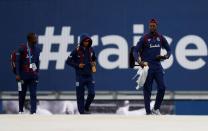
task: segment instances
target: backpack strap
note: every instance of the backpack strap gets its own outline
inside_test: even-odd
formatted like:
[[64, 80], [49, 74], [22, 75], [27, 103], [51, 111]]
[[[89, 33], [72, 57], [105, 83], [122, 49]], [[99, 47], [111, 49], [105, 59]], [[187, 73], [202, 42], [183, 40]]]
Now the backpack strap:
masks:
[[[76, 49], [79, 57], [80, 57], [80, 63], [83, 63], [84, 61], [84, 56], [83, 52], [80, 47], [76, 47], [78, 48]], [[89, 57], [90, 61], [91, 63], [92, 61], [92, 57], [93, 49], [91, 48], [89, 48], [89, 55], [90, 59]]]
[[144, 37], [144, 43], [147, 44], [148, 42], [148, 34], [146, 34], [142, 37]]
[[16, 60], [16, 50], [15, 50], [11, 53], [10, 57], [10, 61], [11, 67], [13, 73], [16, 74], [16, 62], [15, 64]]
[[[20, 44], [19, 49], [16, 50], [16, 52], [19, 52], [21, 57], [22, 57], [22, 56], [26, 51], [27, 53], [27, 48], [25, 44]], [[18, 51], [21, 50], [21, 52]]]
[[[28, 54], [28, 50], [26, 45], [24, 44], [20, 44], [20, 48], [24, 50], [20, 53], [21, 58], [25, 59], [24, 58], [26, 57], [24, 56]], [[27, 63], [30, 64], [30, 60], [28, 59], [27, 58]]]
[[139, 51], [140, 57], [143, 52], [145, 45], [143, 45], [148, 43], [148, 34], [146, 34], [142, 37], [144, 38], [144, 42], [141, 49]]
[[163, 44], [163, 36], [161, 34], [157, 33], [157, 37], [159, 37], [161, 45]]
[[80, 57], [80, 63], [83, 63], [83, 52], [82, 52], [80, 47], [76, 47], [78, 48], [76, 49], [79, 57]]
[[90, 46], [89, 51], [90, 62], [92, 62], [92, 60], [93, 50]]

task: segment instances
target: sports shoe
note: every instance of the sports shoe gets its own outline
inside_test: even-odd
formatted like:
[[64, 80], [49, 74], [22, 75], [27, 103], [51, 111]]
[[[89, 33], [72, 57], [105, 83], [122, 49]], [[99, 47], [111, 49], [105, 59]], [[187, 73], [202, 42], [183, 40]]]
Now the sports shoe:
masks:
[[152, 109], [152, 115], [161, 115], [160, 110], [158, 109], [154, 110], [156, 109]]

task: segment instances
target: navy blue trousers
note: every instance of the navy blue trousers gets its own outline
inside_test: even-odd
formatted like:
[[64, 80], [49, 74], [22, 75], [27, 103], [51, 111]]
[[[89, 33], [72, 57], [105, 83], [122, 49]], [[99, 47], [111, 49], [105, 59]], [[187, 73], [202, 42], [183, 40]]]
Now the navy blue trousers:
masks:
[[23, 112], [24, 111], [23, 108], [25, 103], [25, 99], [27, 90], [28, 87], [30, 94], [30, 107], [31, 105], [30, 111], [31, 115], [32, 113], [36, 113], [36, 100], [37, 102], [36, 93], [37, 84], [36, 80], [24, 80], [24, 83], [22, 85], [22, 89], [23, 90], [19, 91], [19, 112]]
[[[93, 76], [78, 76], [76, 79], [76, 91], [77, 103], [78, 109], [80, 114], [85, 114], [85, 110], [89, 110], [89, 108], [94, 99], [95, 95], [95, 89], [94, 91], [95, 83], [92, 77]], [[88, 93], [88, 95], [86, 101], [85, 100], [85, 87], [87, 87]]]
[[154, 109], [160, 109], [160, 107], [164, 97], [166, 87], [164, 83], [164, 74], [162, 69], [156, 70], [149, 69], [148, 74], [146, 81], [144, 85], [143, 91], [144, 95], [144, 102], [147, 115], [148, 114], [152, 113], [151, 112], [150, 106], [151, 96], [153, 80], [155, 80], [155, 81], [157, 85], [157, 92], [155, 104]]

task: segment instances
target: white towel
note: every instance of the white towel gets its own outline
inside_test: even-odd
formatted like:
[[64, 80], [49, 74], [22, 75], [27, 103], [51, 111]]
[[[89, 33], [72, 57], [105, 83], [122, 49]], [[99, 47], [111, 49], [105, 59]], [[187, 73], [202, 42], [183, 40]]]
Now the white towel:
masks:
[[136, 80], [137, 85], [136, 90], [138, 90], [142, 87], [144, 86], [148, 73], [149, 68], [150, 67], [146, 66], [143, 68], [139, 67], [139, 68], [136, 75], [135, 75], [133, 79], [137, 76], [139, 75], [137, 82]]

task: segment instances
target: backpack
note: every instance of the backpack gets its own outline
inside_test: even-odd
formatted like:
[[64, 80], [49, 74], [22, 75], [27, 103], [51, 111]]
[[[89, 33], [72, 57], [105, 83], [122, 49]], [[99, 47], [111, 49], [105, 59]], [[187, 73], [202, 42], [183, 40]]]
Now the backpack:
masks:
[[130, 68], [134, 68], [135, 64], [135, 60], [133, 55], [133, 51], [135, 47], [136, 46], [134, 46], [130, 48], [129, 59], [129, 66]]
[[[16, 75], [16, 55], [18, 52], [18, 50], [16, 49], [12, 51], [10, 55], [10, 64], [12, 72]], [[19, 46], [22, 48], [26, 48], [26, 46], [22, 44], [22, 45]]]
[[[135, 46], [133, 46], [130, 48], [129, 59], [129, 66], [130, 68], [134, 68], [134, 66], [138, 66], [139, 65], [135, 65], [135, 60], [133, 54], [133, 53]], [[148, 40], [147, 35], [148, 34], [144, 35], [144, 43], [148, 43]], [[140, 51], [139, 49], [139, 51], [140, 56], [143, 52], [143, 50], [144, 46], [143, 45]], [[163, 38], [162, 40], [162, 35], [159, 35], [158, 33], [159, 40], [160, 39], [162, 45]]]

